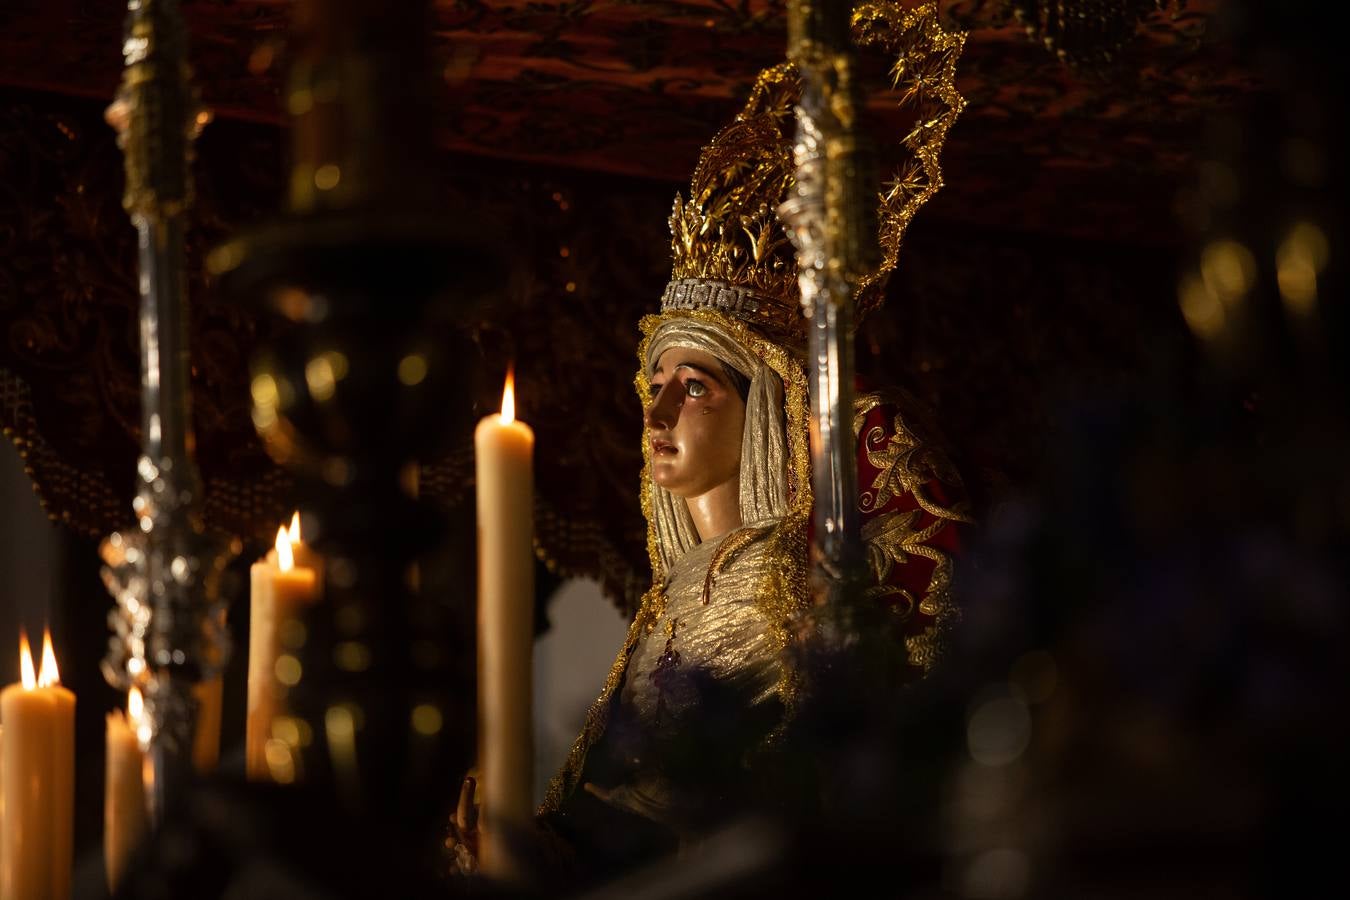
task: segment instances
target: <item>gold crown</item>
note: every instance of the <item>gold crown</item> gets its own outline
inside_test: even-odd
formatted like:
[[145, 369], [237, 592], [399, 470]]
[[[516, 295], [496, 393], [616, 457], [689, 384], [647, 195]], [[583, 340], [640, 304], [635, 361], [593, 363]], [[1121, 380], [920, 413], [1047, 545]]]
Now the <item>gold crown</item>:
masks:
[[[801, 91], [795, 65], [785, 62], [761, 72], [743, 110], [703, 150], [692, 178], [689, 199], [677, 194], [671, 217], [673, 273], [661, 301], [661, 310], [717, 309], [748, 323], [777, 342], [804, 346], [805, 332], [795, 251], [776, 211], [795, 183], [793, 157], [794, 108]], [[964, 45], [965, 33], [943, 31], [934, 4], [911, 9], [884, 0], [859, 4], [852, 14], [852, 32], [858, 47], [881, 49], [895, 60], [890, 75], [901, 108], [913, 113], [915, 125], [900, 141], [908, 156], [879, 195], [880, 266], [861, 280], [855, 295], [855, 325], [883, 303], [885, 283], [895, 267], [903, 234], [917, 210], [943, 185], [939, 156], [949, 128], [965, 105], [954, 84], [956, 62]]]

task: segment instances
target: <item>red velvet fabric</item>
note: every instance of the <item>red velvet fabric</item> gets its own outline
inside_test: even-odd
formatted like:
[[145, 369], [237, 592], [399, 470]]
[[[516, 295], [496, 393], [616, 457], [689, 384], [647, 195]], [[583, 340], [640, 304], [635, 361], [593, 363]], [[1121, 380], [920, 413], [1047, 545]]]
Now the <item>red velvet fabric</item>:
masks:
[[[932, 535], [918, 543], [954, 558], [962, 551], [964, 522], [942, 519], [922, 507], [912, 490], [905, 490], [892, 479], [893, 493], [880, 504], [872, 505], [883, 469], [873, 462], [876, 453], [887, 448], [896, 437], [898, 421], [904, 423], [905, 433], [901, 438], [902, 447], [917, 444], [916, 459], [942, 459], [942, 465], [928, 468], [932, 475], [919, 487], [931, 506], [954, 511], [966, 509], [964, 491], [954, 471], [943, 472], [946, 478], [940, 478], [932, 468], [949, 469], [941, 450], [928, 437], [911, 430], [919, 417], [916, 410], [909, 407], [904, 392], [888, 392], [888, 400], [869, 410], [856, 431], [860, 524], [864, 537], [887, 517], [902, 516], [913, 517], [904, 530], [917, 535], [942, 522]], [[900, 589], [878, 594], [877, 600], [895, 612], [896, 639], [901, 642], [917, 637], [937, 626], [942, 607], [922, 609], [933, 584], [937, 561], [912, 552], [904, 552], [904, 559], [895, 563], [881, 586]], [[855, 387], [859, 396], [876, 388], [860, 381]], [[915, 665], [916, 676], [922, 670]]]

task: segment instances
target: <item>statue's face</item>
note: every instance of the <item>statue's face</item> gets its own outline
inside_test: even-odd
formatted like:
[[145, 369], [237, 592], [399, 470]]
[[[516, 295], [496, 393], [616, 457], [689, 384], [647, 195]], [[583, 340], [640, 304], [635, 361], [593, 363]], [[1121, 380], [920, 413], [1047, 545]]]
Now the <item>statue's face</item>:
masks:
[[652, 480], [676, 496], [693, 498], [738, 477], [746, 406], [735, 387], [729, 382], [719, 359], [704, 351], [675, 347], [663, 352], [651, 377], [651, 398], [645, 414], [646, 437], [651, 446]]

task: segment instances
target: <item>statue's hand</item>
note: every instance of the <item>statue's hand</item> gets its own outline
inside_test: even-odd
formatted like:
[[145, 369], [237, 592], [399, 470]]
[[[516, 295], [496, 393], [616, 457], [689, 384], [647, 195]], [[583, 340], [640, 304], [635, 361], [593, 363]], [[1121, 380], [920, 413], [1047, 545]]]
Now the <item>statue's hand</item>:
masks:
[[471, 776], [466, 776], [463, 783], [455, 812], [450, 821], [449, 833], [444, 845], [453, 854], [455, 868], [459, 874], [468, 875], [476, 873], [478, 869], [480, 833], [478, 829], [478, 805], [475, 801], [476, 780]]

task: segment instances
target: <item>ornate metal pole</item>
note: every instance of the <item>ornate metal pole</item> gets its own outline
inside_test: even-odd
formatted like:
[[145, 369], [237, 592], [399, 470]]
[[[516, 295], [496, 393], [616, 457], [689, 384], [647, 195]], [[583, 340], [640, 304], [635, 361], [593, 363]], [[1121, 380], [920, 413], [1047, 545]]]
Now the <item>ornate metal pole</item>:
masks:
[[146, 720], [140, 734], [153, 766], [150, 803], [153, 820], [160, 820], [176, 786], [190, 775], [198, 705], [193, 686], [220, 673], [229, 648], [216, 587], [226, 557], [205, 533], [200, 515], [201, 481], [192, 456], [184, 244], [186, 211], [192, 199], [189, 169], [192, 143], [207, 119], [190, 87], [183, 25], [176, 0], [129, 0], [124, 51], [126, 69], [118, 97], [108, 110], [107, 119], [118, 131], [126, 169], [124, 205], [138, 231], [142, 389], [142, 454], [137, 465], [138, 489], [134, 504], [140, 531], [113, 534], [103, 543], [105, 581], [119, 604], [109, 619], [116, 634], [102, 668], [110, 683], [123, 690], [137, 684], [145, 696]]
[[801, 297], [809, 321], [809, 357], [812, 414], [811, 425], [812, 474], [815, 509], [813, 560], [813, 595], [820, 601], [837, 599], [861, 568], [854, 437], [852, 433], [853, 384], [852, 293], [857, 282], [877, 261], [875, 159], [854, 126], [858, 102], [849, 47], [849, 3], [841, 0], [794, 0], [788, 4], [789, 58], [799, 67], [803, 89], [797, 112], [798, 132], [794, 154], [797, 173], [795, 194], [780, 208], [797, 248]]

